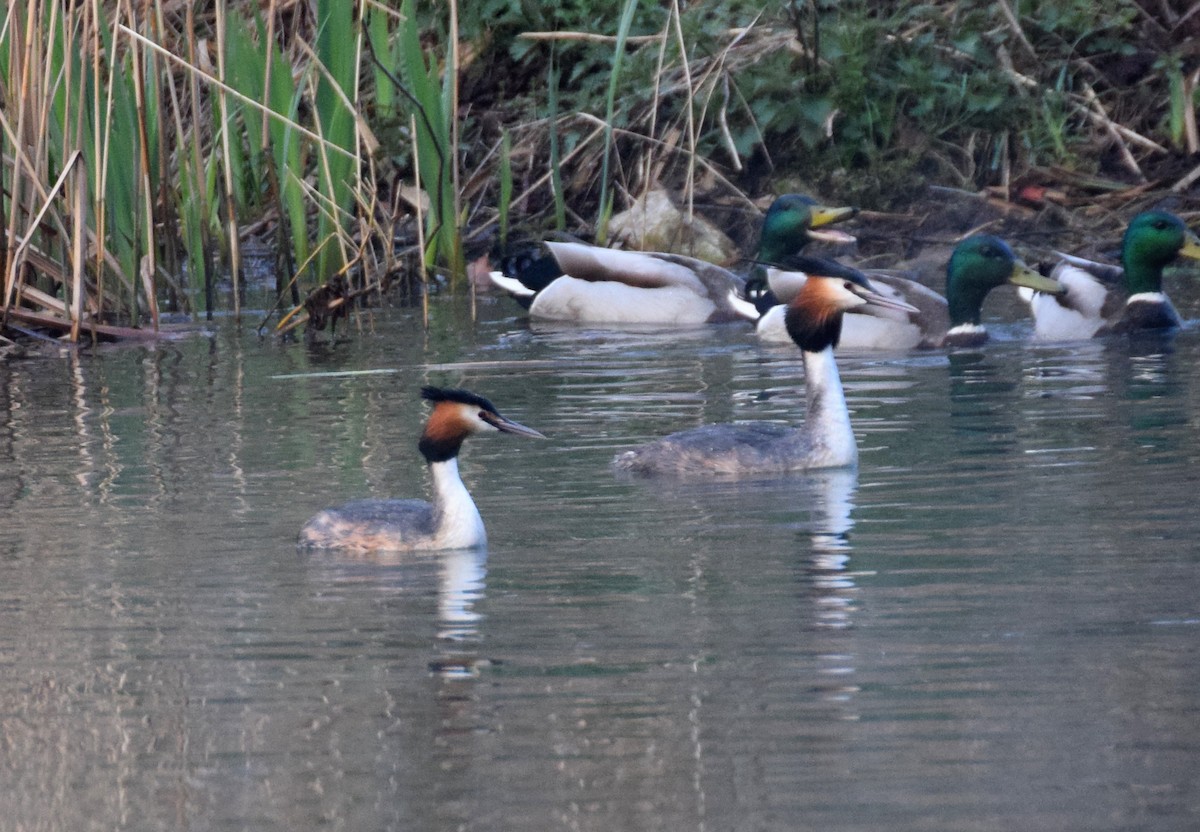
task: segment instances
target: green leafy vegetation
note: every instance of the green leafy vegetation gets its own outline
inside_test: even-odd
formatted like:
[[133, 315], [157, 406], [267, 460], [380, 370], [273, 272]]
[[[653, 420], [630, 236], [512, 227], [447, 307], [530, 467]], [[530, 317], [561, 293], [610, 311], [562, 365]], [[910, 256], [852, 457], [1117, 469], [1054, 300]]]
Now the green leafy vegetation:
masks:
[[140, 6], [83, 3], [38, 1], [7, 6], [0, 34], [0, 135], [5, 225], [3, 320], [51, 315], [71, 328], [156, 325], [159, 306], [206, 314], [224, 305], [223, 280], [239, 288], [240, 242], [261, 241], [277, 254], [279, 308], [303, 306], [315, 325], [337, 319], [357, 299], [381, 291], [398, 277], [440, 275], [449, 286], [461, 285], [467, 245], [487, 247], [500, 234], [554, 227], [602, 237], [609, 213], [652, 187], [666, 186], [691, 206], [697, 193], [745, 205], [788, 184], [872, 207], [902, 206], [932, 183], [970, 189], [1007, 186], [1032, 170], [1061, 169], [1135, 186], [1160, 177], [1187, 190], [1190, 155], [1198, 153], [1195, 50], [1200, 18], [1172, 0], [1151, 9], [1123, 0], [974, 4], [799, 0], [767, 7], [745, 0], [716, 3], [490, 0], [466, 6], [420, 2], [222, 3], [207, 11], [157, 0]]

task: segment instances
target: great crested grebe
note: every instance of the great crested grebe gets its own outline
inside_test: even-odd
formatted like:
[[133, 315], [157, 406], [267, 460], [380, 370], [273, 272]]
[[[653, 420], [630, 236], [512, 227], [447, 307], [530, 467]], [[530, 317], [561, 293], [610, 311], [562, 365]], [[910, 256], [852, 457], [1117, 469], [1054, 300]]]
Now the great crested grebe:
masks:
[[[588, 323], [692, 325], [740, 320], [743, 316], [731, 305], [730, 296], [739, 297], [746, 291], [747, 279], [714, 264], [688, 257], [664, 253], [625, 251], [572, 242], [545, 242], [550, 255], [508, 261], [509, 275], [496, 270], [489, 275], [492, 282], [528, 307], [531, 318]], [[825, 207], [805, 195], [793, 194], [777, 197], [764, 216], [758, 258], [767, 263], [799, 251], [811, 240], [846, 241], [854, 238], [840, 232], [815, 230], [854, 216], [858, 209], [847, 207]]]
[[1180, 326], [1180, 317], [1162, 288], [1162, 270], [1179, 256], [1200, 261], [1200, 239], [1175, 215], [1160, 210], [1138, 214], [1128, 225], [1122, 241], [1121, 267], [1063, 254], [1050, 275], [1065, 287], [1065, 293], [1056, 297], [1024, 290], [1020, 294], [1030, 304], [1035, 321], [1035, 339], [1045, 341], [1087, 339], [1108, 333], [1171, 328]]
[[423, 387], [420, 395], [434, 405], [417, 446], [427, 462], [433, 482], [433, 503], [418, 500], [364, 499], [321, 511], [306, 523], [300, 533], [300, 545], [317, 548], [399, 551], [453, 549], [479, 547], [486, 544], [486, 533], [478, 510], [459, 475], [457, 458], [463, 441], [471, 435], [496, 431], [529, 437], [545, 438], [541, 433], [502, 416], [487, 399], [462, 389]]
[[[1021, 262], [1004, 241], [992, 235], [974, 235], [957, 244], [948, 262], [945, 298], [916, 281], [896, 275], [872, 272], [868, 277], [880, 294], [905, 302], [917, 308], [918, 312], [906, 312], [893, 309], [872, 309], [844, 316], [839, 344], [844, 348], [871, 350], [901, 350], [953, 346], [976, 346], [986, 341], [988, 336], [981, 322], [983, 302], [992, 289], [1008, 284], [1057, 295], [1063, 291], [1056, 281], [1042, 276]], [[755, 329], [759, 338], [770, 343], [790, 340], [784, 321], [786, 307], [781, 305], [770, 309], [759, 318]], [[805, 274], [771, 269], [767, 279], [774, 295], [783, 301], [793, 297], [805, 281]], [[747, 306], [742, 307], [750, 318], [756, 311]]]
[[718, 424], [678, 432], [614, 457], [614, 468], [642, 475], [745, 474], [780, 473], [797, 470], [854, 466], [857, 461], [857, 448], [840, 379], [833, 354], [843, 322], [843, 313], [869, 304], [902, 311], [914, 311], [908, 303], [877, 294], [863, 273], [830, 260], [798, 256], [781, 263], [786, 268], [805, 272], [809, 278], [786, 309], [786, 330], [802, 351], [807, 402], [806, 421], [800, 429], [771, 423]]

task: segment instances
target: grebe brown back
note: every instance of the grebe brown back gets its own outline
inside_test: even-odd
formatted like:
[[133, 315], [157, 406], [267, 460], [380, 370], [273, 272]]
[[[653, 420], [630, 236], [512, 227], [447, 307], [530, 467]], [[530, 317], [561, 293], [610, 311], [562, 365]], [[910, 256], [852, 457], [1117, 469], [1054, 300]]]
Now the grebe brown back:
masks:
[[868, 304], [899, 310], [914, 310], [909, 304], [877, 294], [863, 273], [830, 260], [798, 256], [780, 262], [781, 267], [807, 272], [809, 278], [788, 306], [785, 323], [790, 337], [802, 349], [807, 404], [806, 423], [799, 428], [767, 423], [709, 425], [676, 433], [614, 457], [614, 468], [642, 475], [745, 474], [780, 473], [797, 470], [854, 466], [857, 461], [857, 450], [842, 387], [833, 354], [845, 312]]
[[300, 544], [307, 547], [344, 549], [361, 551], [380, 550], [400, 551], [469, 548], [486, 545], [486, 535], [480, 515], [458, 472], [457, 457], [464, 439], [476, 433], [501, 432], [530, 437], [545, 438], [541, 433], [502, 416], [488, 399], [460, 389], [423, 387], [420, 395], [434, 405], [417, 446], [427, 461], [433, 482], [433, 503], [418, 500], [370, 499], [353, 501], [318, 513], [305, 524], [300, 533]]

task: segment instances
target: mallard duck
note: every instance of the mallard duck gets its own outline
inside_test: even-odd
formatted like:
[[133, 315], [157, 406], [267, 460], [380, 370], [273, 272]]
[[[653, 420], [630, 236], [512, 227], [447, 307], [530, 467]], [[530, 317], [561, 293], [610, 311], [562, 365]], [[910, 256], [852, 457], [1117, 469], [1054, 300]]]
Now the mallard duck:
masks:
[[[1040, 275], [1021, 262], [1004, 241], [992, 235], [973, 235], [956, 245], [947, 266], [947, 294], [945, 298], [916, 281], [893, 273], [871, 272], [870, 279], [879, 294], [904, 302], [913, 312], [873, 306], [847, 314], [843, 322], [840, 343], [844, 348], [875, 350], [901, 350], [948, 346], [976, 346], [986, 341], [988, 336], [981, 322], [982, 304], [991, 290], [1006, 283], [1050, 293], [1063, 291], [1055, 281]], [[785, 306], [775, 306], [759, 317], [756, 330], [762, 340], [781, 343], [788, 339], [785, 324]], [[803, 273], [775, 268], [769, 271], [768, 280], [773, 294], [784, 299], [793, 297], [805, 283], [806, 277]], [[758, 310], [743, 304], [739, 309], [749, 318]]]
[[[681, 255], [618, 250], [571, 242], [546, 242], [548, 254], [524, 260], [509, 276], [496, 270], [489, 275], [494, 284], [527, 306], [531, 316], [537, 319], [589, 323], [664, 324], [687, 325], [733, 321], [743, 318], [728, 299], [745, 293], [746, 278], [714, 264]], [[763, 219], [758, 259], [772, 260], [797, 251], [813, 239], [852, 240], [847, 234], [816, 230], [856, 215], [856, 208], [821, 206], [805, 195], [790, 194], [775, 199]]]
[[299, 542], [304, 547], [361, 551], [377, 550], [390, 551], [433, 550], [482, 547], [487, 539], [481, 517], [459, 474], [457, 459], [463, 441], [470, 436], [481, 433], [502, 432], [520, 436], [544, 438], [542, 434], [501, 415], [490, 401], [469, 391], [449, 388], [423, 387], [421, 397], [434, 404], [417, 447], [426, 460], [433, 481], [434, 499], [432, 503], [420, 500], [369, 499], [353, 501], [336, 508], [323, 510], [308, 521], [301, 530]]
[[1200, 260], [1200, 239], [1175, 215], [1162, 211], [1149, 211], [1137, 215], [1127, 227], [1122, 242], [1120, 267], [1063, 254], [1051, 274], [1066, 290], [1057, 297], [1022, 289], [1021, 296], [1030, 304], [1035, 322], [1035, 338], [1044, 341], [1087, 339], [1111, 332], [1130, 332], [1139, 330], [1172, 328], [1181, 325], [1180, 317], [1162, 288], [1162, 270], [1179, 256]]
[[757, 474], [854, 466], [857, 461], [857, 449], [843, 390], [833, 353], [841, 331], [845, 312], [870, 305], [914, 313], [914, 307], [878, 293], [863, 273], [832, 261], [798, 256], [789, 267], [804, 270], [810, 277], [788, 305], [784, 318], [788, 334], [802, 351], [807, 405], [805, 425], [797, 428], [771, 423], [717, 424], [679, 432], [614, 457], [614, 468], [640, 475]]

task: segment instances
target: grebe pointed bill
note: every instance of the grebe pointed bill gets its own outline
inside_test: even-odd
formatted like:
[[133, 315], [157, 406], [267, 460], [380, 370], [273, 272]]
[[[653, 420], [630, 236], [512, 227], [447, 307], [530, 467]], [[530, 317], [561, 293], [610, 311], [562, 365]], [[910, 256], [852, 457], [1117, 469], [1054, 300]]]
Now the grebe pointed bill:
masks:
[[458, 472], [458, 455], [464, 440], [474, 434], [500, 432], [535, 438], [545, 438], [543, 434], [502, 415], [489, 400], [465, 390], [452, 388], [423, 387], [420, 396], [434, 404], [417, 446], [427, 462], [433, 482], [433, 502], [418, 500], [373, 499], [352, 501], [339, 507], [323, 510], [308, 521], [300, 531], [299, 544], [304, 547], [365, 552], [373, 550], [400, 551], [472, 548], [486, 545], [486, 533], [477, 508]]

